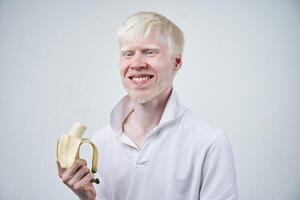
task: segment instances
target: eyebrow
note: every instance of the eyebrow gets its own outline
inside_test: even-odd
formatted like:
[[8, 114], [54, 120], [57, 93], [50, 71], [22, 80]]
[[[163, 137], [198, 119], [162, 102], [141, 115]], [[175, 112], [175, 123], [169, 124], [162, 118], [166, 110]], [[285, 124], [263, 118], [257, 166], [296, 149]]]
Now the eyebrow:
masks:
[[160, 49], [158, 48], [143, 48], [142, 51], [152, 50], [156, 51], [160, 51]]
[[[152, 50], [160, 52], [160, 48], [156, 47], [145, 47], [138, 50], [141, 50], [143, 52], [150, 50]], [[126, 50], [122, 50], [121, 53], [122, 54], [130, 52], [134, 52], [136, 50], [134, 49], [130, 49]]]
[[122, 54], [130, 52], [134, 52], [134, 50], [124, 50], [120, 52]]

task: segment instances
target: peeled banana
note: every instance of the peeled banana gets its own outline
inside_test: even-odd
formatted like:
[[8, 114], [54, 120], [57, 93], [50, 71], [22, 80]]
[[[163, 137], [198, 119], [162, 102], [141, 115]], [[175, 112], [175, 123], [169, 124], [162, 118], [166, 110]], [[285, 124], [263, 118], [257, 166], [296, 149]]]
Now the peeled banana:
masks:
[[[68, 134], [65, 134], [61, 135], [57, 143], [57, 159], [60, 164], [61, 168], [67, 169], [71, 167], [75, 160], [81, 156], [79, 156], [80, 146], [83, 144], [88, 143], [92, 145], [93, 150], [91, 171], [96, 174], [97, 170], [98, 156], [98, 151], [96, 145], [86, 138], [81, 138], [86, 128], [85, 126], [78, 122], [75, 122]], [[96, 183], [98, 184], [99, 183], [99, 179], [92, 179], [91, 181]]]

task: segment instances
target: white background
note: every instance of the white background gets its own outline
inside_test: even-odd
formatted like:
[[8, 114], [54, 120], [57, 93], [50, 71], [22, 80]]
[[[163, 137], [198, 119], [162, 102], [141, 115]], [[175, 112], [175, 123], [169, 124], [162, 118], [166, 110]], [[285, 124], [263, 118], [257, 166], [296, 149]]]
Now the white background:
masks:
[[176, 77], [175, 88], [179, 95], [182, 103], [199, 116], [207, 120], [213, 125], [225, 130], [229, 136], [234, 152], [237, 170], [239, 195], [241, 200], [300, 200], [300, 194], [300, 146], [300, 89], [300, 1], [230, 1], [225, 0], [170, 2], [157, 0], [147, 1], [98, 1], [94, 0], [30, 1], [0, 0], [0, 119], [1, 131], [0, 200], [33, 200], [76, 199], [73, 193], [60, 182], [56, 172], [55, 153], [56, 142], [59, 135], [68, 131], [74, 121], [79, 120], [88, 126], [85, 136], [91, 136], [95, 130], [107, 123], [110, 110], [125, 93], [119, 79], [116, 33], [118, 27], [125, 18], [139, 11], [158, 11], [172, 20], [185, 32], [186, 42], [182, 68]]

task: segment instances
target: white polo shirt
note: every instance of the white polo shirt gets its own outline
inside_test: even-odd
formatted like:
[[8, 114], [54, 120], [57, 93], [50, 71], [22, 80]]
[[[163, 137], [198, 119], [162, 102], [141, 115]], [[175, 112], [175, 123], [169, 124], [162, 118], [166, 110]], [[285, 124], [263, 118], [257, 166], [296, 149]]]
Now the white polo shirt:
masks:
[[124, 120], [133, 109], [133, 103], [128, 96], [125, 96], [113, 110], [110, 119], [110, 124], [99, 130], [95, 134], [92, 139], [96, 144], [100, 152], [99, 163], [99, 168], [96, 175], [100, 180], [100, 184], [95, 186], [98, 200], [214, 200], [234, 200], [238, 199], [237, 194], [235, 169], [231, 146], [226, 135], [222, 130], [212, 127], [205, 121], [197, 118], [186, 108], [180, 105], [178, 98], [174, 90], [173, 90], [158, 126], [153, 129], [148, 135], [142, 148], [140, 148], [128, 137], [122, 131], [122, 124]]

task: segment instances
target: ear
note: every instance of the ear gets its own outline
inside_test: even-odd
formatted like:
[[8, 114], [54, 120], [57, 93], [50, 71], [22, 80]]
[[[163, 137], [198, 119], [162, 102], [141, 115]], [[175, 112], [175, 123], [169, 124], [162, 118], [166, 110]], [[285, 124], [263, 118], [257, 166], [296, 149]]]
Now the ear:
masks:
[[178, 55], [175, 55], [174, 60], [174, 70], [176, 71], [180, 69], [182, 65], [182, 58], [180, 54], [176, 54]]

